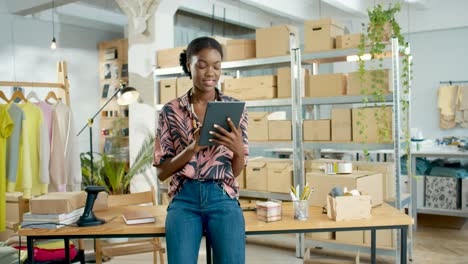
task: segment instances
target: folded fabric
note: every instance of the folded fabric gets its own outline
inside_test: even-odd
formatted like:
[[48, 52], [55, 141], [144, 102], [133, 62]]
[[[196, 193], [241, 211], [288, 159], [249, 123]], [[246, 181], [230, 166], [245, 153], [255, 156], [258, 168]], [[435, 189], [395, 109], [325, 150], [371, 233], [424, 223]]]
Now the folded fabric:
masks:
[[[64, 249], [65, 247], [64, 240], [54, 240], [56, 241], [51, 241], [38, 244], [36, 244], [36, 247], [42, 249], [51, 250], [60, 249]], [[70, 241], [70, 245], [73, 245], [73, 243], [74, 242]]]
[[[60, 249], [50, 250], [42, 249], [35, 247], [34, 248], [34, 259], [35, 261], [44, 262], [58, 260], [64, 260], [65, 258], [65, 249]], [[74, 245], [70, 245], [70, 260], [74, 259], [78, 253], [77, 252]], [[27, 248], [24, 246], [20, 247], [16, 247], [14, 248], [24, 250]]]
[[0, 242], [0, 263], [5, 264], [13, 264], [19, 262], [17, 261], [18, 255], [18, 251], [14, 248], [7, 245], [3, 242]]
[[458, 168], [440, 167], [433, 167], [430, 172], [429, 175], [434, 176], [449, 177], [464, 178], [468, 178], [468, 171], [462, 168]]

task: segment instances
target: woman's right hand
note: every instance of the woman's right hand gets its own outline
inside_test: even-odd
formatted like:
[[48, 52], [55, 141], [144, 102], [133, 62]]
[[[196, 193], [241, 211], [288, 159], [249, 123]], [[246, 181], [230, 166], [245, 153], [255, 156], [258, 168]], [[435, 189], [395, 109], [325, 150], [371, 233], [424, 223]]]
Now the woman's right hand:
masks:
[[208, 148], [208, 146], [199, 146], [200, 132], [201, 130], [199, 126], [193, 133], [193, 139], [192, 143], [188, 146], [189, 149], [195, 153], [197, 153], [201, 150]]

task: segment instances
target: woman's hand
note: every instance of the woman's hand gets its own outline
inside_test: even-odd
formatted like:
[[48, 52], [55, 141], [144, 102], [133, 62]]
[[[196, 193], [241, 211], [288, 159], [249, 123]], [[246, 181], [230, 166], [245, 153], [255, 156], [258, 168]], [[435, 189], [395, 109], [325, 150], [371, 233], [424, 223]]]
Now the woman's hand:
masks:
[[242, 132], [240, 127], [235, 128], [234, 124], [230, 118], [228, 117], [227, 122], [232, 132], [229, 132], [220, 126], [215, 124], [214, 127], [218, 132], [210, 131], [209, 133], [215, 137], [215, 139], [209, 139], [216, 144], [222, 145], [226, 147], [236, 155], [239, 156], [243, 155], [244, 150]]
[[192, 143], [188, 146], [189, 150], [193, 152], [194, 153], [196, 153], [208, 147], [209, 146], [199, 146], [200, 133], [201, 127], [198, 127], [193, 133], [193, 139]]

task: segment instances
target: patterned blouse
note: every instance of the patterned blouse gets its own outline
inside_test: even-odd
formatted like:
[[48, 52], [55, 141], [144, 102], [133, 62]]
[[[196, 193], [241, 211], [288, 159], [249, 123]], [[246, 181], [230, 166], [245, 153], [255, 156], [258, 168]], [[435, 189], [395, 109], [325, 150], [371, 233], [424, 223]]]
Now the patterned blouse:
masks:
[[[190, 90], [184, 95], [169, 102], [165, 105], [160, 112], [155, 144], [153, 165], [157, 166], [163, 163], [167, 159], [175, 157], [187, 147], [193, 141], [193, 136], [191, 132], [193, 128], [192, 120], [196, 120], [198, 126], [201, 125], [192, 111], [189, 99]], [[187, 178], [196, 179], [218, 179], [223, 181], [224, 188], [231, 198], [237, 198], [239, 195], [239, 185], [233, 174], [232, 163], [233, 153], [227, 148], [221, 145], [213, 145], [195, 154], [189, 162], [172, 176], [169, 188], [169, 196], [172, 197], [178, 193]], [[248, 156], [247, 117], [247, 112], [244, 108], [240, 123], [240, 127], [242, 131], [245, 158], [244, 165], [246, 165]], [[217, 89], [218, 101], [238, 101], [235, 99], [223, 94]]]

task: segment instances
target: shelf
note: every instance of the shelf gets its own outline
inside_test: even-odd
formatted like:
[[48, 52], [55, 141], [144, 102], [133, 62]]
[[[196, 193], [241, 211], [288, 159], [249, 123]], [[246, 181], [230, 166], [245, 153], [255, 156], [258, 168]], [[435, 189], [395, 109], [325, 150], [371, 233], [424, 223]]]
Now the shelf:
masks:
[[281, 193], [277, 193], [258, 191], [240, 189], [240, 197], [245, 197], [261, 199], [275, 199], [285, 201], [291, 201], [291, 196], [288, 194]]
[[[401, 206], [404, 207], [410, 204], [411, 204], [411, 194], [407, 193], [402, 193], [401, 196]], [[390, 198], [392, 199], [385, 200], [385, 204], [386, 203], [392, 206], [392, 207], [396, 207], [395, 202], [395, 198]]]
[[417, 213], [437, 215], [451, 216], [458, 217], [463, 217], [468, 218], [468, 212], [467, 210], [463, 211], [462, 210], [444, 209], [439, 209], [423, 207], [419, 207], [421, 208], [417, 208]]
[[[365, 149], [370, 150], [384, 150], [393, 149], [393, 143], [384, 144], [374, 143], [367, 143], [345, 142], [303, 142], [304, 146], [304, 149], [328, 149], [351, 150], [361, 150]], [[277, 152], [292, 152], [292, 142], [281, 142], [283, 141], [275, 142], [276, 141], [257, 142], [251, 141], [248, 146], [255, 148], [267, 148], [269, 147], [268, 151]]]
[[[343, 62], [347, 62], [346, 57], [350, 55], [356, 55], [360, 53], [359, 48], [353, 48], [349, 49], [337, 49], [319, 52], [307, 53], [302, 53], [301, 56], [303, 62], [314, 63], [324, 63]], [[391, 57], [391, 45], [387, 45], [383, 54], [384, 55], [379, 57], [387, 58]]]

